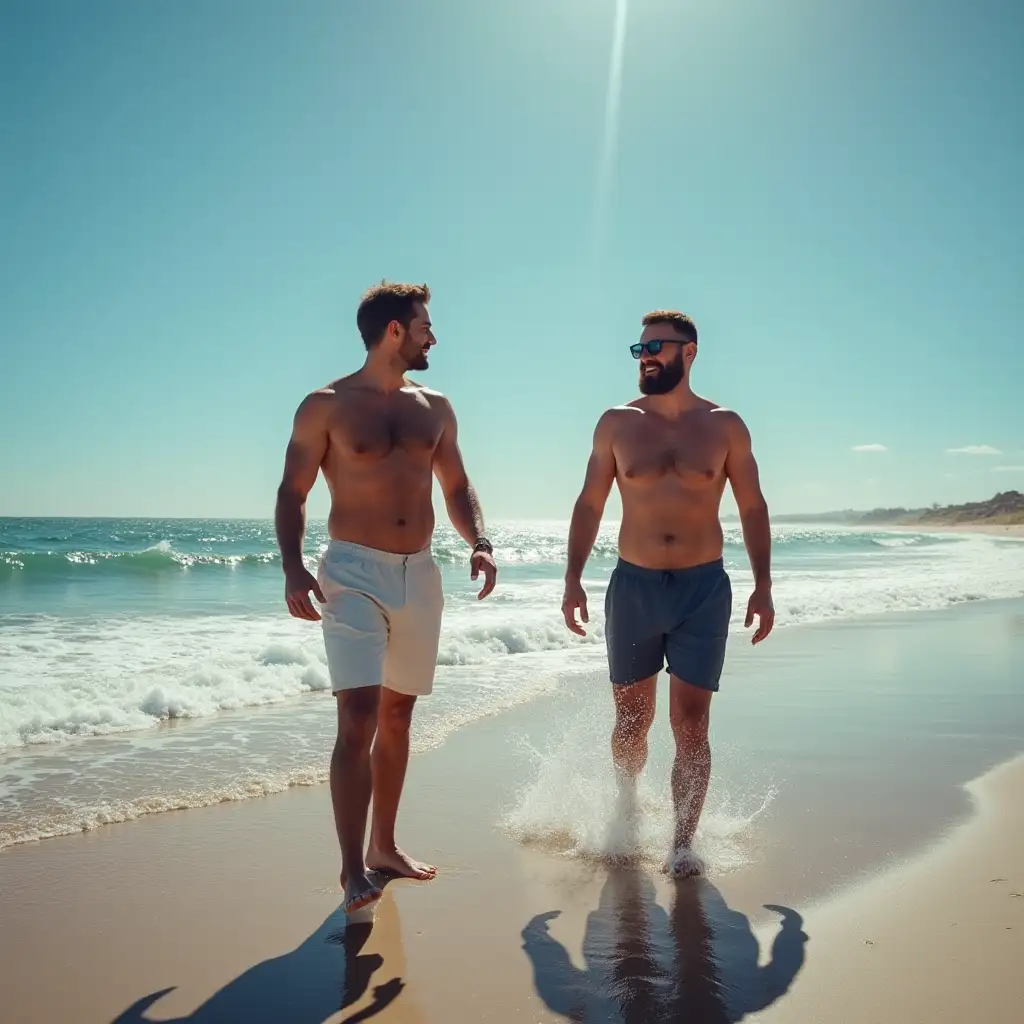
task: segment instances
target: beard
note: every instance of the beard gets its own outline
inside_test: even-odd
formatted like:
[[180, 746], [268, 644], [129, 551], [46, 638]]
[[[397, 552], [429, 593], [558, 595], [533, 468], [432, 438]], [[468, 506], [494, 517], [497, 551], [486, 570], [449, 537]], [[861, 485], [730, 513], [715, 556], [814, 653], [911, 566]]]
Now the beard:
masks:
[[680, 352], [676, 359], [660, 368], [656, 374], [648, 375], [641, 367], [639, 382], [639, 389], [643, 395], [654, 395], [667, 394], [676, 388], [683, 380], [685, 376], [685, 366]]
[[428, 369], [429, 365], [427, 355], [422, 346], [410, 342], [401, 349], [401, 356], [409, 371], [422, 371]]

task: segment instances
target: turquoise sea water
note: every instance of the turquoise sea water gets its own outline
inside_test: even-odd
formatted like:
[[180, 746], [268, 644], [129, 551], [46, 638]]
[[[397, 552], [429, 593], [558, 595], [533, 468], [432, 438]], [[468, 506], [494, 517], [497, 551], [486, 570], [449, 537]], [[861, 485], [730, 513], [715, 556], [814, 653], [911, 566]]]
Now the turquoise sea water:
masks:
[[[288, 616], [282, 598], [282, 580], [271, 523], [267, 521], [0, 519], [0, 847], [167, 809], [251, 796], [324, 779], [333, 721], [319, 628]], [[434, 695], [417, 708], [413, 742], [418, 750], [441, 743], [454, 730], [550, 691], [570, 676], [590, 675], [600, 683], [603, 663], [602, 597], [614, 561], [616, 523], [605, 524], [586, 572], [591, 610], [590, 636], [582, 640], [567, 633], [559, 613], [567, 523], [509, 523], [492, 526], [500, 572], [498, 590], [485, 602], [477, 601], [465, 545], [448, 526], [439, 527], [433, 547], [444, 576], [446, 607]], [[946, 607], [967, 601], [1020, 596], [1024, 591], [1024, 544], [988, 537], [842, 529], [788, 526], [775, 530], [774, 571], [779, 630], [815, 622]], [[750, 577], [738, 527], [727, 527], [725, 559], [734, 583], [733, 628], [739, 638]], [[324, 524], [312, 523], [306, 543], [311, 567], [325, 541]]]

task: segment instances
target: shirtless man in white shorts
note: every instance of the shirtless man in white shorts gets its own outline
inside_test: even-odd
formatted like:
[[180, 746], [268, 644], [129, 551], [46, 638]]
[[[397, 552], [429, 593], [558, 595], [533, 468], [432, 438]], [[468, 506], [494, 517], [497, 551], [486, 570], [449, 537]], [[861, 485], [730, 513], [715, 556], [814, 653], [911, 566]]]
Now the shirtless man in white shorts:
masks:
[[[432, 691], [444, 599], [439, 569], [429, 551], [434, 525], [432, 498], [433, 475], [439, 480], [453, 526], [471, 547], [470, 578], [485, 577], [479, 597], [484, 599], [495, 586], [496, 569], [476, 494], [466, 474], [458, 444], [456, 416], [442, 394], [408, 382], [406, 371], [428, 369], [428, 352], [435, 342], [427, 307], [431, 295], [425, 285], [382, 283], [363, 295], [356, 321], [368, 353], [362, 369], [306, 396], [296, 412], [274, 515], [291, 615], [322, 623], [331, 684], [338, 702], [338, 734], [330, 765], [330, 787], [340, 848], [346, 912], [369, 906], [382, 895], [367, 873], [380, 870], [418, 879], [434, 878], [437, 868], [409, 857], [395, 842], [395, 825], [409, 754], [409, 731], [415, 699]], [[306, 499], [321, 470], [330, 490], [329, 541], [314, 578], [302, 561]], [[369, 845], [364, 856], [366, 825], [371, 799], [373, 808]], [[322, 608], [322, 617], [309, 596], [312, 591]]]

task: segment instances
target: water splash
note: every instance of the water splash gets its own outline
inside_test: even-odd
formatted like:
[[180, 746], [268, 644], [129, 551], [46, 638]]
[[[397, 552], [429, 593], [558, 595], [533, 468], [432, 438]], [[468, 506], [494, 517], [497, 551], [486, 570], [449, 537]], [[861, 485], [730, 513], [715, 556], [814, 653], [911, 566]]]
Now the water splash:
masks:
[[[641, 862], [659, 870], [670, 852], [675, 827], [669, 785], [669, 769], [672, 757], [671, 742], [662, 730], [652, 731], [650, 761], [639, 781], [635, 801], [624, 801], [615, 781], [610, 759], [611, 709], [606, 705], [583, 705], [566, 727], [542, 752], [524, 735], [517, 737], [521, 751], [534, 767], [532, 777], [521, 787], [500, 821], [503, 828], [515, 841], [557, 857], [606, 864], [627, 861]], [[758, 850], [757, 827], [777, 794], [774, 781], [735, 764], [735, 754], [723, 747], [716, 755], [727, 769], [725, 776], [714, 770], [694, 847], [711, 873], [719, 875], [740, 869], [756, 858]]]

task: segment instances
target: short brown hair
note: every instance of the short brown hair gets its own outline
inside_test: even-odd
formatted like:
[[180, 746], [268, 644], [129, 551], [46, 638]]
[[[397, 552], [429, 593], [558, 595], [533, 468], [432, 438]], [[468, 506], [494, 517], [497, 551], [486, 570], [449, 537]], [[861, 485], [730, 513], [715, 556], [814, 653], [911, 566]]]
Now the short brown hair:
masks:
[[660, 309], [646, 313], [642, 319], [642, 326], [663, 323], [671, 324], [677, 333], [681, 335], [694, 344], [698, 343], [698, 333], [694, 321], [687, 315], [681, 312], [673, 310]]
[[426, 284], [408, 284], [383, 281], [364, 292], [357, 310], [357, 327], [367, 349], [371, 349], [380, 342], [388, 325], [395, 319], [407, 327], [415, 315], [414, 303], [419, 302], [425, 304], [430, 301], [430, 290]]

